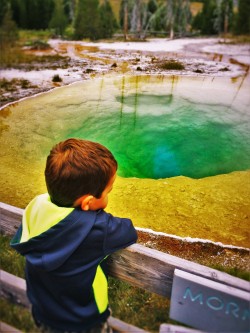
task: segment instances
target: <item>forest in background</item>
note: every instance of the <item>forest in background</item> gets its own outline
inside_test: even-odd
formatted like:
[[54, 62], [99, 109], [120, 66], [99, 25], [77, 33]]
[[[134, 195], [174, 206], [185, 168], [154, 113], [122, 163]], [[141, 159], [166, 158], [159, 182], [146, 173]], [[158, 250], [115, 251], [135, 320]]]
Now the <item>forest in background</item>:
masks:
[[71, 40], [79, 40], [86, 39], [95, 40], [111, 38], [115, 35], [127, 39], [142, 40], [149, 36], [166, 37], [170, 38], [192, 36], [231, 34], [238, 35], [250, 35], [250, 0], [205, 0], [196, 2], [189, 0], [0, 0], [0, 38], [1, 46], [14, 42], [18, 37], [18, 29], [37, 30], [50, 30], [53, 37], [59, 37]]

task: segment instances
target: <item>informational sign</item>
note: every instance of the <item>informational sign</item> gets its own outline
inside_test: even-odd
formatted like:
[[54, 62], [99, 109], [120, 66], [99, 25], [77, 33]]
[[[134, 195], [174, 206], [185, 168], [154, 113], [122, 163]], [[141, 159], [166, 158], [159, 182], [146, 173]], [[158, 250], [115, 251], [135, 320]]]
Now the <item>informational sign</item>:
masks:
[[170, 318], [195, 328], [201, 329], [207, 332], [238, 332], [245, 333], [250, 332], [250, 293], [236, 288], [232, 287], [192, 274], [176, 269], [174, 275], [171, 299], [170, 314]]

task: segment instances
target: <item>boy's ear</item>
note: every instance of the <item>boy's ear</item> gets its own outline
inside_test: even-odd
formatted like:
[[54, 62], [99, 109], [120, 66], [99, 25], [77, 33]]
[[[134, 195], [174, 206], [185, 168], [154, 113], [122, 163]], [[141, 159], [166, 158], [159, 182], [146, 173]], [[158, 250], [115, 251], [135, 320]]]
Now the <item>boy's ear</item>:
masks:
[[86, 195], [82, 197], [81, 205], [81, 209], [85, 211], [88, 211], [89, 209], [90, 202], [93, 198], [93, 196], [91, 195]]
[[89, 210], [89, 206], [90, 202], [94, 197], [91, 195], [85, 195], [83, 196], [76, 201], [74, 206], [80, 206], [82, 210], [87, 211]]

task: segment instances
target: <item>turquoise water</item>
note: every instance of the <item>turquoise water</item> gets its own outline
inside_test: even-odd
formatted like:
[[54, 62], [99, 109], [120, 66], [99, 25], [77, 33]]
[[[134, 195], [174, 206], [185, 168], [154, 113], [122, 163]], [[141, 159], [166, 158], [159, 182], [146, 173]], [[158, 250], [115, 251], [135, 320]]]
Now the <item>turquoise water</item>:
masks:
[[32, 162], [42, 161], [42, 166], [53, 144], [70, 137], [77, 137], [100, 142], [108, 147], [113, 153], [119, 164], [118, 175], [125, 177], [152, 178], [166, 178], [180, 175], [196, 178], [211, 176], [250, 168], [250, 107], [249, 86], [229, 79], [158, 77], [135, 77], [109, 78], [89, 81], [58, 89], [17, 103], [7, 110], [0, 110], [4, 116], [2, 122], [2, 156], [7, 169], [10, 170], [9, 160], [4, 161], [11, 151], [20, 160], [19, 167], [29, 165], [32, 170]]
[[[182, 175], [194, 178], [200, 178], [250, 168], [250, 154], [249, 119], [247, 124], [241, 119], [235, 119], [236, 110], [224, 106], [196, 104], [182, 98], [169, 95], [165, 96], [145, 94], [130, 94], [121, 100], [120, 96], [115, 97], [120, 104], [132, 108], [132, 112], [122, 112], [121, 107], [107, 112], [100, 113], [94, 117], [90, 116], [76, 129], [67, 133], [67, 137], [79, 137], [100, 142], [109, 147], [119, 162], [119, 174], [124, 177], [155, 178], [164, 178]], [[156, 109], [158, 114], [153, 114]]]

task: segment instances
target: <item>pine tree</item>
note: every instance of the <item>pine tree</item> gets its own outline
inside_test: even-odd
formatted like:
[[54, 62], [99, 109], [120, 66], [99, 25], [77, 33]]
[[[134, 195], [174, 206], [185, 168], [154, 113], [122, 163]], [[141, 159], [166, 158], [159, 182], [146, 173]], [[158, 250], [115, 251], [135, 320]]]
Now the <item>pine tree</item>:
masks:
[[166, 25], [167, 17], [166, 4], [161, 4], [156, 11], [151, 17], [149, 23], [149, 29], [153, 31], [166, 31]]
[[175, 21], [175, 30], [182, 36], [186, 32], [189, 30], [192, 17], [190, 9], [190, 1], [188, 0], [183, 0], [180, 5], [178, 12], [178, 15]]
[[53, 12], [54, 6], [54, 0], [9, 0], [13, 11], [13, 18], [17, 24], [20, 28], [29, 29], [47, 29]]
[[156, 0], [149, 0], [147, 4], [146, 11], [146, 23], [144, 29], [143, 35], [144, 39], [146, 35], [148, 30], [151, 26], [151, 23], [154, 18], [155, 14], [156, 13], [158, 8], [158, 4]]
[[239, 0], [238, 11], [235, 30], [236, 34], [249, 34], [250, 32], [250, 1], [248, 0]]
[[35, 25], [36, 29], [46, 29], [49, 27], [49, 23], [51, 19], [55, 4], [54, 5], [54, 0], [36, 0], [37, 2], [37, 12], [36, 23]]
[[16, 23], [17, 23], [18, 27], [23, 28], [27, 28], [27, 13], [26, 2], [22, 0], [11, 0], [11, 6], [13, 13], [13, 18]]
[[0, 27], [2, 23], [2, 21], [8, 9], [8, 0], [0, 0]]
[[[26, 5], [27, 19], [27, 23], [26, 28], [29, 29], [39, 29], [40, 22], [39, 24], [38, 20], [40, 20], [39, 14], [38, 1], [36, 0], [25, 0]], [[41, 15], [42, 17], [42, 14]]]
[[99, 0], [79, 0], [78, 3], [76, 18], [74, 26], [75, 29], [74, 38], [78, 40], [85, 38], [89, 38], [92, 40], [96, 40], [99, 38], [98, 33], [99, 15], [98, 8], [99, 4]]
[[64, 9], [63, 0], [55, 0], [55, 7], [54, 9], [52, 18], [49, 24], [49, 26], [50, 28], [55, 29], [55, 33], [58, 35], [63, 36], [65, 29], [67, 25], [67, 18], [64, 12]]
[[105, 0], [99, 9], [99, 38], [111, 38], [114, 32], [117, 27], [117, 23], [111, 6], [109, 0]]
[[158, 7], [158, 4], [156, 0], [149, 0], [147, 5], [147, 9], [148, 13], [153, 14], [157, 11]]
[[203, 7], [202, 12], [198, 14], [196, 18], [194, 19], [192, 27], [200, 30], [202, 34], [209, 35], [218, 33], [218, 28], [216, 27], [216, 23], [218, 12], [217, 6], [216, 4], [216, 0], [206, 0]]
[[13, 47], [18, 38], [18, 32], [16, 24], [13, 20], [12, 17], [12, 12], [10, 6], [11, 5], [8, 5], [7, 10], [2, 20], [2, 23], [0, 29], [0, 46], [2, 51], [9, 48]]

